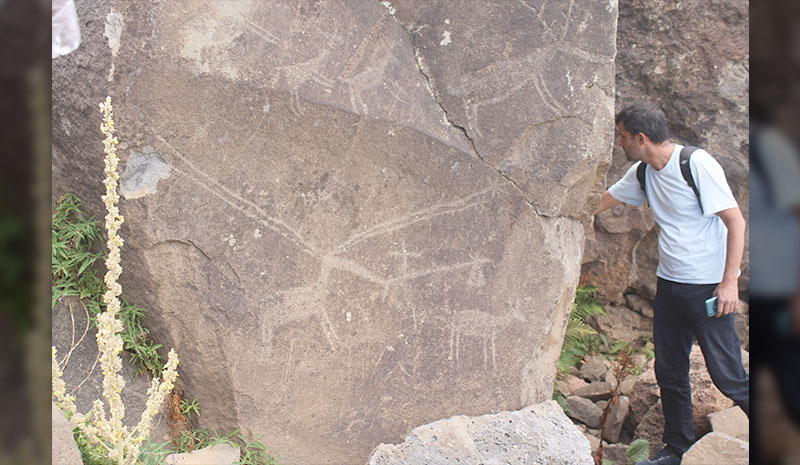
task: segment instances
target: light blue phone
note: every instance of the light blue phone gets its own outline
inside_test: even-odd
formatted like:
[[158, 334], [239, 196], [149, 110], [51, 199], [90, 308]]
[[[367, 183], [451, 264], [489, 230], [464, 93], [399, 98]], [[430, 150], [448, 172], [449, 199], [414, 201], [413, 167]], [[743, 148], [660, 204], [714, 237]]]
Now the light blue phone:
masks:
[[717, 311], [717, 296], [713, 296], [715, 297], [710, 298], [705, 301], [707, 316], [709, 317], [713, 317], [716, 315]]

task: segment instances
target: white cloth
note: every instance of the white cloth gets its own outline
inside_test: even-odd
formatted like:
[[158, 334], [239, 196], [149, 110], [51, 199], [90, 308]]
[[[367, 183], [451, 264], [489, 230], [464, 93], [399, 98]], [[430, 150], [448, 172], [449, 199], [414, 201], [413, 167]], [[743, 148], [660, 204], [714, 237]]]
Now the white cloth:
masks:
[[648, 165], [646, 169], [646, 181], [647, 197], [642, 190], [635, 174], [640, 162], [635, 163], [618, 182], [609, 188], [610, 195], [619, 201], [638, 206], [648, 201], [656, 222], [660, 226], [659, 239], [659, 260], [656, 275], [667, 280], [690, 284], [711, 284], [721, 282], [724, 273], [727, 239], [727, 229], [716, 213], [738, 206], [725, 177], [724, 171], [717, 161], [704, 150], [698, 149], [691, 155], [690, 168], [703, 204], [702, 213], [694, 192], [682, 176], [680, 169], [680, 151], [684, 147], [675, 143], [675, 148], [666, 166], [660, 172]]
[[80, 28], [75, 5], [73, 0], [53, 0], [52, 5], [52, 59], [56, 58], [74, 51], [80, 45]]
[[796, 292], [800, 283], [800, 220], [794, 210], [800, 206], [800, 156], [792, 144], [777, 129], [765, 128], [753, 142], [758, 144], [757, 152], [766, 175], [766, 180], [751, 168], [750, 185], [750, 289], [751, 295], [762, 297], [785, 298]]

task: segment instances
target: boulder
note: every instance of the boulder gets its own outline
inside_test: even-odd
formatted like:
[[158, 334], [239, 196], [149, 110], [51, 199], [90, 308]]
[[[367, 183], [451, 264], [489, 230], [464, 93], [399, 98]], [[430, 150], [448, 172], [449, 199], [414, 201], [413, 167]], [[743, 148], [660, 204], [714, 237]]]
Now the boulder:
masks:
[[396, 445], [380, 444], [371, 455], [368, 465], [446, 465], [457, 463], [468, 465], [498, 465], [512, 463], [563, 465], [593, 465], [589, 440], [570, 422], [556, 402], [548, 401], [521, 410], [474, 417], [459, 416], [415, 428], [403, 443]]
[[626, 396], [619, 396], [617, 402], [612, 405], [608, 412], [603, 431], [603, 439], [611, 443], [615, 443], [619, 441], [621, 431], [630, 410], [630, 398]]
[[[749, 57], [748, 2], [744, 0], [716, 0], [711, 4], [695, 0], [676, 3], [666, 0], [630, 0], [619, 4], [616, 110], [636, 101], [648, 100], [659, 104], [666, 114], [672, 140], [683, 144], [688, 143], [707, 149], [722, 165], [735, 196], [747, 218], [749, 201], [748, 179], [748, 81]], [[623, 293], [632, 290], [651, 300], [655, 293], [656, 232], [647, 208], [620, 206], [598, 216], [587, 250], [595, 250], [594, 256], [588, 256], [580, 281], [598, 286], [604, 302], [621, 302]], [[615, 148], [607, 179], [609, 185], [617, 181], [631, 165], [626, 159], [620, 146]], [[748, 288], [748, 262], [746, 252], [739, 289]]]
[[652, 302], [634, 293], [629, 293], [624, 296], [628, 306], [628, 307], [634, 310], [639, 313], [643, 316], [649, 318], [654, 318], [654, 310], [652, 306]]
[[749, 458], [749, 444], [743, 440], [735, 438], [726, 434], [717, 432], [712, 432], [705, 435], [693, 444], [684, 454], [681, 463], [683, 465], [703, 465], [714, 464], [737, 465], [747, 465], [750, 463]]
[[73, 436], [73, 428], [62, 411], [53, 402], [52, 407], [52, 465], [83, 465], [81, 455]]
[[619, 389], [619, 393], [626, 396], [632, 396], [634, 392], [634, 388], [638, 378], [638, 376], [632, 375], [628, 375], [620, 382]]
[[631, 410], [630, 414], [633, 425], [637, 425], [644, 417], [648, 410], [657, 402], [660, 397], [660, 390], [657, 383], [654, 369], [646, 369], [641, 375], [639, 375], [636, 379], [631, 396]]
[[713, 432], [723, 433], [741, 440], [747, 441], [750, 437], [749, 419], [745, 413], [737, 406], [721, 411], [712, 413], [708, 415], [709, 420], [711, 424], [711, 428]]
[[586, 424], [590, 428], [599, 428], [601, 425], [600, 418], [603, 412], [601, 408], [596, 405], [591, 400], [576, 396], [570, 396], [566, 398], [569, 409], [569, 416], [574, 419]]
[[215, 444], [195, 451], [184, 453], [168, 455], [165, 459], [166, 465], [232, 465], [239, 462], [240, 458], [240, 448], [227, 444]]
[[123, 184], [123, 294], [149, 311], [145, 322], [155, 339], [181, 356], [181, 382], [187, 396], [204, 405], [198, 426], [208, 429], [253, 431], [286, 463], [363, 463], [376, 443], [401, 441], [412, 427], [457, 414], [473, 415], [515, 409], [550, 398], [565, 325], [578, 281], [584, 240], [608, 163], [612, 144], [616, 3], [580, 0], [570, 8], [540, 0], [512, 3], [411, 1], [396, 5], [371, 0], [188, 2], [86, 0], [79, 5], [83, 41], [77, 51], [52, 63], [53, 195], [75, 191], [95, 216], [104, 216], [100, 202], [102, 170], [98, 102], [113, 96]]

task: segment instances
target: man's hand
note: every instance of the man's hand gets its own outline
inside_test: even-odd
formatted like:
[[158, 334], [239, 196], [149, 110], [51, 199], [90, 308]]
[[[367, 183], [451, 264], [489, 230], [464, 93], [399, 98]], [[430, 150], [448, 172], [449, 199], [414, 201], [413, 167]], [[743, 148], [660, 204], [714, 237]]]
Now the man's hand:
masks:
[[738, 284], [737, 279], [732, 279], [728, 280], [723, 280], [716, 288], [713, 295], [718, 297], [717, 306], [717, 310], [716, 317], [720, 317], [735, 312], [738, 306], [739, 301]]
[[601, 202], [593, 214], [596, 215], [607, 210], [623, 203], [612, 196], [610, 194], [607, 190], [603, 196]]

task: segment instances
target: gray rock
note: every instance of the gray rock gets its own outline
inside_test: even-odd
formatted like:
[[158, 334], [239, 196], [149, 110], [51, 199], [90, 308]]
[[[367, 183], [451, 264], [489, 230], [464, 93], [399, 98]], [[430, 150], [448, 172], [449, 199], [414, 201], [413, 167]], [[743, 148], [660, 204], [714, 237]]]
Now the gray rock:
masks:
[[613, 387], [608, 382], [600, 381], [596, 381], [577, 389], [573, 393], [573, 395], [579, 396], [595, 402], [599, 400], [606, 400], [611, 398], [613, 391]]
[[633, 293], [629, 293], [624, 296], [629, 307], [639, 313], [643, 316], [649, 318], [654, 318], [654, 312], [651, 301]]
[[612, 147], [616, 3], [579, 0], [568, 11], [553, 2], [404, 2], [390, 10], [373, 0], [313, 2], [116, 1], [113, 6], [119, 21], [119, 48], [112, 52], [102, 35], [109, 4], [98, 0], [81, 3], [82, 47], [53, 64], [53, 194], [75, 191], [99, 218], [102, 168], [97, 103], [112, 94], [123, 168], [148, 147], [159, 153], [171, 175], [158, 179], [155, 192], [120, 203], [125, 218], [122, 283], [126, 297], [150, 310], [145, 322], [158, 342], [179, 352], [185, 396], [201, 400], [200, 428], [253, 431], [287, 463], [363, 463], [376, 443], [401, 440], [413, 426], [460, 413], [472, 415], [520, 408], [551, 397], [564, 326], [578, 280], [584, 240]]
[[631, 396], [634, 391], [634, 387], [638, 378], [637, 376], [633, 375], [629, 375], [624, 378], [620, 384], [619, 389], [620, 394], [627, 396]]
[[597, 428], [601, 427], [600, 418], [602, 414], [602, 410], [590, 400], [576, 396], [571, 396], [566, 398], [569, 409], [569, 416], [572, 418], [582, 422], [590, 428]]
[[83, 465], [81, 455], [73, 436], [73, 428], [61, 410], [53, 402], [52, 407], [52, 465]]
[[[663, 409], [660, 397], [656, 403], [649, 408], [640, 420], [636, 424], [634, 435], [634, 439], [644, 439], [650, 442], [651, 445], [662, 444], [662, 439], [664, 424]], [[656, 448], [651, 446], [651, 452], [654, 452]]]
[[622, 428], [630, 410], [630, 399], [626, 396], [619, 396], [618, 401], [612, 405], [608, 412], [603, 431], [603, 439], [611, 443], [615, 443], [619, 441], [620, 435]]
[[608, 365], [606, 361], [596, 358], [592, 358], [583, 364], [580, 370], [580, 376], [590, 382], [605, 381], [606, 372], [608, 371]]
[[629, 465], [626, 456], [627, 446], [623, 444], [609, 444], [604, 446], [603, 451], [603, 458], [608, 460], [614, 465]]
[[124, 198], [129, 200], [145, 196], [145, 195], [156, 193], [158, 182], [169, 177], [171, 168], [164, 160], [161, 154], [151, 147], [145, 147], [143, 152], [131, 152], [124, 170], [120, 176], [120, 193]]
[[166, 465], [232, 465], [239, 462], [240, 458], [240, 448], [227, 444], [215, 444], [195, 451], [184, 453], [168, 455], [165, 459]]
[[569, 421], [555, 401], [548, 401], [518, 411], [473, 417], [457, 416], [415, 428], [402, 444], [395, 445], [381, 444], [373, 451], [368, 465], [447, 465], [458, 463], [467, 465], [490, 464], [495, 465], [508, 464], [593, 465], [589, 440]]
[[746, 465], [750, 463], [749, 458], [749, 444], [743, 440], [737, 439], [726, 434], [717, 432], [712, 432], [705, 435], [693, 444], [684, 454], [681, 463], [683, 465], [702, 465], [715, 464], [738, 465]]
[[749, 428], [749, 420], [746, 414], [738, 406], [712, 413], [708, 415], [711, 426], [712, 432], [724, 433], [735, 438], [746, 441], [750, 439]]

